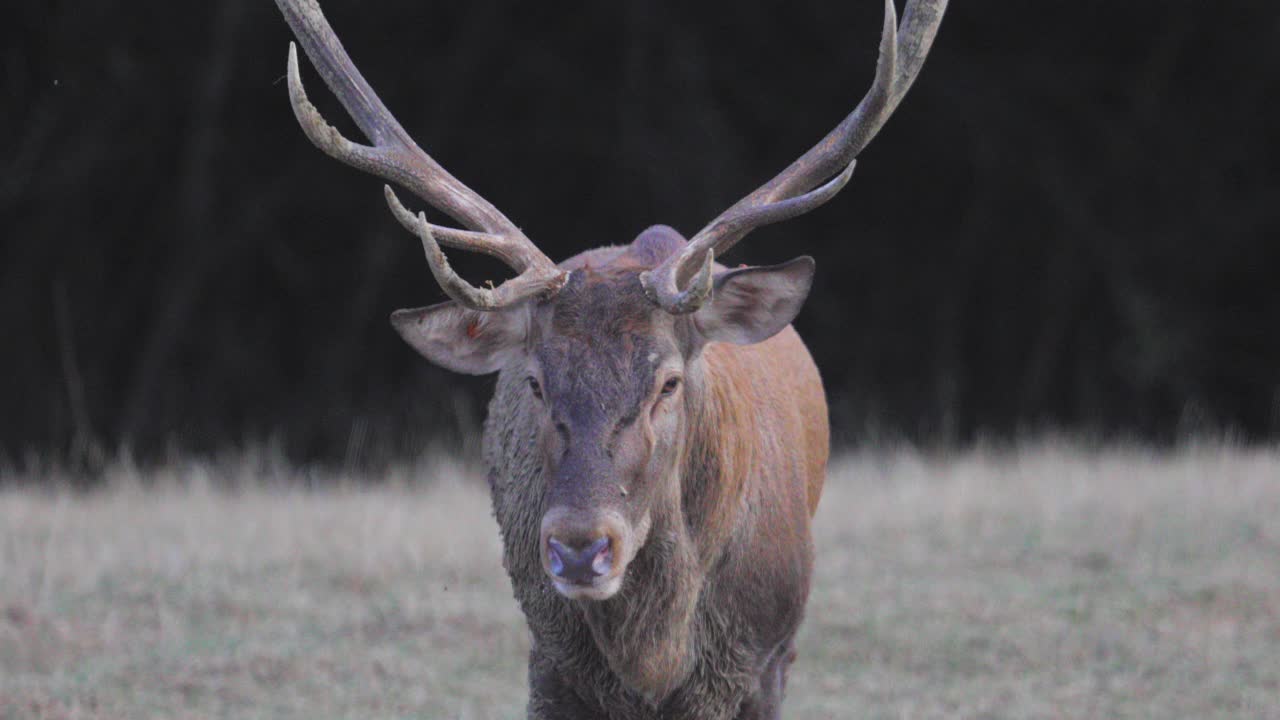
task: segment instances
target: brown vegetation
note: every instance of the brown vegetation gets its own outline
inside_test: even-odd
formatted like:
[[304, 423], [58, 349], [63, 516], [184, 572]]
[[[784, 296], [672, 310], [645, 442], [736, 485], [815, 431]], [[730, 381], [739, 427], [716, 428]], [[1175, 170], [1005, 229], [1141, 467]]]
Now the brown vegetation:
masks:
[[[1268, 717], [1280, 713], [1280, 498], [1280, 452], [1205, 446], [1157, 457], [1141, 451], [1081, 452], [1060, 446], [932, 459], [906, 451], [837, 461], [817, 516], [817, 576], [788, 691], [788, 717]], [[523, 712], [527, 639], [499, 561], [500, 549], [484, 492], [471, 470], [446, 462], [397, 469], [372, 488], [250, 457], [224, 464], [182, 464], [145, 476], [119, 465], [108, 490], [87, 495], [33, 490], [0, 491], [0, 718], [317, 718], [338, 717], [511, 718]]]

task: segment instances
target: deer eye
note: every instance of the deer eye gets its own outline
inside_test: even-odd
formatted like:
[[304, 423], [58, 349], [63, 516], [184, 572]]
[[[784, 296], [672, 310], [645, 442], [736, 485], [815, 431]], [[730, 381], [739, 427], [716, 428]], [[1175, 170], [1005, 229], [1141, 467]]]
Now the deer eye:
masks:
[[543, 395], [541, 386], [536, 378], [531, 376], [526, 379], [531, 393], [539, 400], [543, 400]]
[[662, 387], [660, 393], [661, 397], [667, 397], [675, 393], [681, 383], [681, 379], [677, 376], [668, 379]]

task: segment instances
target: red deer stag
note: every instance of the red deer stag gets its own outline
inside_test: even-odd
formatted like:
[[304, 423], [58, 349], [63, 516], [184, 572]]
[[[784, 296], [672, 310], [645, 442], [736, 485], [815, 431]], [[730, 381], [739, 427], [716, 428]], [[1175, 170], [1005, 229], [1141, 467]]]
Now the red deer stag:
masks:
[[[354, 66], [314, 0], [276, 0], [322, 78], [373, 145], [353, 144], [322, 119], [303, 91], [295, 48], [289, 47], [288, 80], [291, 105], [308, 139], [336, 159], [406, 188], [466, 229], [436, 225], [406, 209], [388, 186], [384, 192], [395, 218], [422, 241], [430, 271], [452, 301], [393, 313], [391, 323], [408, 344], [432, 362], [461, 373], [500, 373], [484, 429], [483, 445], [493, 506], [504, 544], [504, 563], [531, 632], [529, 718], [776, 718], [810, 584], [813, 556], [810, 522], [823, 487], [829, 444], [827, 409], [819, 373], [791, 324], [809, 291], [815, 261], [805, 256], [777, 266], [727, 269], [713, 262], [754, 228], [798, 216], [826, 202], [849, 181], [856, 158], [900, 102], [926, 59], [947, 0], [909, 0], [900, 28], [892, 0], [887, 0], [875, 80], [868, 94], [834, 130], [780, 174], [738, 202], [687, 241], [668, 226], [649, 227], [627, 246], [593, 248], [556, 265], [503, 214], [434, 161], [405, 132]], [[440, 245], [491, 254], [512, 267], [517, 275], [495, 287], [475, 287], [453, 272]]]

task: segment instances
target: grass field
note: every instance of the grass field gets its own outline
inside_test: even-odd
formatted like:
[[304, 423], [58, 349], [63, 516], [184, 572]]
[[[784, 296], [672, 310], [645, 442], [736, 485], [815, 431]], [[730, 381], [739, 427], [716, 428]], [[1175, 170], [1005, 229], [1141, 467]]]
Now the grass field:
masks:
[[[817, 522], [818, 573], [785, 708], [787, 718], [1280, 718], [1280, 454], [1206, 445], [1163, 456], [1139, 451], [1079, 452], [1055, 446], [934, 458], [903, 452], [851, 457], [835, 463]], [[0, 491], [0, 718], [517, 718], [523, 713], [526, 634], [500, 565], [497, 533], [475, 472], [446, 462], [401, 469], [371, 488], [298, 472], [253, 456], [214, 466], [190, 464], [145, 477], [121, 465], [105, 491], [84, 495], [23, 489]]]

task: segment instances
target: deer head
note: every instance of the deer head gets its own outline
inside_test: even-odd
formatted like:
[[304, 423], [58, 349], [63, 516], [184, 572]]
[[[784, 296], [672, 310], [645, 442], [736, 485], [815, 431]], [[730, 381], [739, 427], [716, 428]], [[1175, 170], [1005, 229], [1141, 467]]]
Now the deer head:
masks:
[[[680, 474], [689, 436], [711, 402], [701, 352], [709, 342], [752, 344], [768, 340], [792, 322], [809, 291], [815, 263], [807, 256], [773, 267], [722, 268], [714, 262], [753, 229], [801, 215], [830, 200], [850, 179], [857, 157], [900, 102], [923, 65], [947, 0], [910, 0], [900, 28], [892, 0], [887, 0], [875, 82], [854, 110], [821, 141], [774, 178], [727, 209], [687, 242], [670, 228], [652, 227], [627, 247], [594, 250], [557, 266], [499, 211], [437, 164], [410, 138], [359, 73], [313, 0], [276, 0], [320, 75], [373, 145], [355, 144], [326, 123], [305, 96], [292, 43], [287, 61], [292, 107], [307, 137], [331, 157], [404, 187], [464, 227], [437, 226], [404, 206], [388, 184], [385, 198], [398, 221], [421, 240], [430, 270], [451, 301], [430, 307], [395, 312], [391, 324], [413, 348], [433, 362], [456, 372], [482, 374], [500, 371], [523, 385], [522, 400], [540, 432], [538, 441], [547, 487], [539, 543], [544, 569], [559, 592], [571, 598], [604, 600], [618, 591], [628, 564], [646, 543], [653, 526], [679, 511]], [[453, 272], [441, 246], [490, 254], [514, 268], [517, 275], [495, 288], [475, 287]]]

